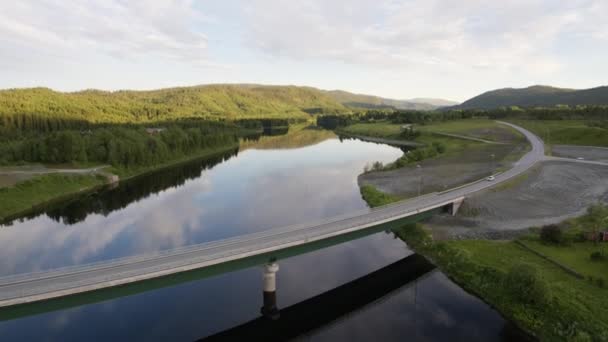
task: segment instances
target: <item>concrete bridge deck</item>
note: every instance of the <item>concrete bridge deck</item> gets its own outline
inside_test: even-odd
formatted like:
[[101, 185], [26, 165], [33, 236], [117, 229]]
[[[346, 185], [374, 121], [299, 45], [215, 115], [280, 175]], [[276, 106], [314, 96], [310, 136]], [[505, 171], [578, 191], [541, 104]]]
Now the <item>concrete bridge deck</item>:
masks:
[[524, 172], [544, 158], [544, 145], [540, 139], [525, 129], [504, 122], [526, 135], [533, 148], [517, 162], [513, 168], [496, 176], [494, 181], [482, 181], [452, 190], [427, 195], [371, 210], [366, 210], [324, 220], [298, 225], [273, 229], [257, 233], [145, 255], [112, 260], [91, 264], [64, 268], [41, 272], [9, 276], [0, 278], [0, 307], [4, 307], [40, 301], [118, 286], [193, 270], [278, 251], [359, 231], [448, 206], [459, 205], [466, 196], [504, 182]]

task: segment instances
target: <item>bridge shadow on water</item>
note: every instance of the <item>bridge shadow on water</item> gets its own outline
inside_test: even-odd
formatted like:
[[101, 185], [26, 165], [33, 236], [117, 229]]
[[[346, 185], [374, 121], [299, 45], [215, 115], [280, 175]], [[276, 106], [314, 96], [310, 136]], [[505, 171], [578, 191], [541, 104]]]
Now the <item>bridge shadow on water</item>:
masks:
[[[435, 266], [422, 256], [417, 254], [413, 254], [398, 261], [350, 282], [313, 297], [274, 312], [267, 308], [276, 306], [274, 293], [270, 296], [264, 292], [264, 305], [261, 310], [262, 316], [245, 323], [198, 340], [202, 342], [213, 341], [283, 341], [314, 335], [317, 331], [322, 331], [349, 319], [349, 317], [383, 303], [404, 290], [422, 281], [433, 273]], [[529, 341], [533, 340], [511, 323], [507, 321], [503, 327], [499, 338], [503, 341]], [[409, 335], [408, 339], [416, 339]]]
[[279, 341], [292, 339], [320, 328], [338, 320], [388, 295], [392, 292], [412, 283], [435, 269], [435, 266], [423, 257], [417, 254], [413, 254], [374, 272], [311, 298], [280, 310], [271, 316], [265, 315], [236, 327], [223, 331], [200, 340], [201, 341], [242, 341], [246, 340], [263, 341]]

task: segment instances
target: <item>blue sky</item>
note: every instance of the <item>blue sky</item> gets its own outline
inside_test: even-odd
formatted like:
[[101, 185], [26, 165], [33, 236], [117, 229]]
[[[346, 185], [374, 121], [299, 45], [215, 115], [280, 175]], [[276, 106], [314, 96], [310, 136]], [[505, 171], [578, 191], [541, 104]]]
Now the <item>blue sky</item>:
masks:
[[608, 0], [506, 0], [502, 1], [378, 0], [327, 1], [229, 0], [150, 0], [146, 1], [108, 0], [102, 1], [22, 0], [0, 3], [0, 88], [43, 86], [66, 91], [94, 88], [110, 90], [123, 89], [151, 89], [164, 87], [213, 83], [250, 83], [307, 85], [327, 89], [339, 89], [394, 98], [437, 97], [461, 101], [489, 89], [543, 84], [575, 88], [586, 88], [607, 84], [608, 61]]

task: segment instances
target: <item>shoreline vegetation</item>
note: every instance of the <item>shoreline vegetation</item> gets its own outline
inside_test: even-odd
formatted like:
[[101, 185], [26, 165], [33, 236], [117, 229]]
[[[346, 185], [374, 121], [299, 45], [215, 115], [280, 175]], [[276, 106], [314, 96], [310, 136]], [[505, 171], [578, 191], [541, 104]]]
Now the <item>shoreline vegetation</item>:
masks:
[[[569, 240], [562, 243], [550, 243], [543, 241], [538, 231], [512, 241], [462, 240], [434, 241], [428, 231], [421, 224], [407, 226], [396, 231], [396, 235], [417, 252], [429, 258], [454, 281], [469, 292], [484, 300], [525, 331], [544, 341], [566, 340], [571, 341], [605, 341], [608, 337], [608, 310], [606, 274], [608, 263], [604, 256], [594, 260], [592, 255], [598, 255], [597, 246], [592, 242], [585, 241], [580, 237], [581, 231], [571, 228], [575, 233], [569, 233]], [[589, 216], [584, 216], [570, 223], [576, 225]], [[576, 273], [584, 273], [584, 278], [580, 278]]]
[[112, 167], [105, 168], [103, 173], [81, 175], [59, 174], [54, 173], [38, 176], [18, 183], [11, 187], [0, 187], [0, 223], [25, 215], [30, 212], [40, 209], [50, 204], [70, 199], [83, 194], [96, 191], [108, 186], [108, 175], [119, 175], [119, 182], [125, 182], [152, 173], [201, 159], [211, 158], [218, 155], [238, 148], [238, 142], [227, 146], [201, 150], [196, 153], [171, 160], [167, 162], [151, 166], [141, 167], [134, 169], [123, 169]]

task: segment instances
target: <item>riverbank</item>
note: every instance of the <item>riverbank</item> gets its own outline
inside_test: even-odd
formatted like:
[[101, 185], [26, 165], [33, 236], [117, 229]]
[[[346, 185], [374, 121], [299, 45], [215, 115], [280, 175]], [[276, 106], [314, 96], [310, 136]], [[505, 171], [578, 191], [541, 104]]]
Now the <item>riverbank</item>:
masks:
[[72, 198], [85, 193], [96, 191], [108, 184], [108, 176], [117, 175], [122, 182], [138, 177], [199, 159], [210, 158], [238, 148], [238, 144], [232, 144], [220, 148], [206, 149], [198, 153], [169, 161], [165, 163], [147, 167], [124, 169], [113, 167], [105, 168], [103, 174], [80, 175], [76, 174], [48, 174], [29, 179], [9, 187], [0, 188], [0, 223], [29, 213], [47, 205]]
[[98, 175], [77, 175], [55, 174], [47, 174], [30, 179], [19, 183], [12, 187], [8, 187], [0, 188], [0, 223], [11, 218], [25, 214], [45, 204], [52, 202], [66, 199], [72, 196], [91, 191], [103, 186], [106, 181], [105, 177]]
[[425, 144], [412, 141], [395, 139], [391, 139], [369, 136], [357, 134], [350, 133], [345, 130], [336, 130], [335, 132], [342, 138], [349, 138], [358, 139], [364, 141], [382, 144], [385, 144], [393, 146], [400, 147], [412, 148], [421, 147], [425, 146]]

